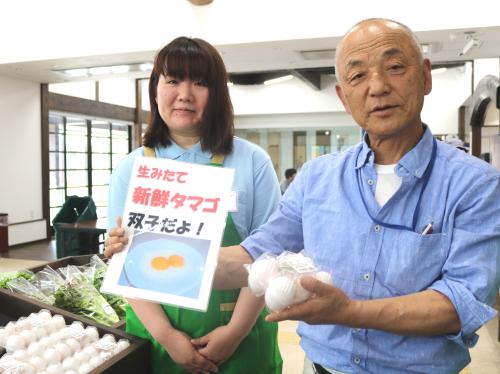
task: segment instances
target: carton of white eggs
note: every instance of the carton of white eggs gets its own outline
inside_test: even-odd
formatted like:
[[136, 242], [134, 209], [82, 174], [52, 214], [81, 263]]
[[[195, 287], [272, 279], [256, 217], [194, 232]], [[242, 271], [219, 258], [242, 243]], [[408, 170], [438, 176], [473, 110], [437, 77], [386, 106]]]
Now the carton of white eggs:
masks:
[[250, 289], [255, 296], [260, 296], [265, 295], [266, 306], [272, 311], [279, 311], [291, 306], [305, 301], [313, 295], [299, 284], [299, 278], [303, 275], [307, 275], [312, 276], [325, 283], [332, 284], [331, 275], [325, 271], [321, 271], [315, 265], [312, 259], [301, 253], [284, 252], [277, 257], [272, 254], [265, 253], [258, 258], [254, 263], [246, 266], [249, 273], [248, 280], [248, 284]]
[[50, 312], [46, 310], [41, 311], [8, 323], [5, 327], [0, 326], [0, 347], [4, 347], [7, 353], [0, 357], [0, 373], [7, 369], [7, 372], [56, 374], [63, 373], [87, 373], [130, 346], [130, 342], [126, 339], [117, 340], [113, 334], [106, 334], [100, 339], [97, 327], [91, 326], [85, 327], [83, 323], [75, 321], [67, 327], [64, 317], [57, 315], [52, 316]]

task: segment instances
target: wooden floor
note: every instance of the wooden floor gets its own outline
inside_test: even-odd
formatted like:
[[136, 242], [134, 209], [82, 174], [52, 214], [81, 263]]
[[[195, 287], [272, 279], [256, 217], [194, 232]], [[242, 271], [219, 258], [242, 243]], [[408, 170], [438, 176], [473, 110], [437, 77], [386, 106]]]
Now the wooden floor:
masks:
[[[478, 333], [480, 337], [478, 344], [470, 350], [472, 359], [472, 363], [459, 374], [487, 374], [500, 373], [500, 342], [498, 342], [498, 318], [495, 318], [480, 329]], [[283, 374], [301, 374], [303, 367], [304, 353], [299, 344], [300, 339], [296, 333], [297, 322], [292, 321], [286, 321], [279, 324], [279, 334], [278, 338], [281, 353], [283, 357], [284, 363]], [[56, 259], [55, 241], [46, 241], [25, 245], [12, 247], [7, 254], [1, 254], [0, 261], [0, 271], [11, 270], [5, 268], [6, 265], [2, 266], [2, 259], [11, 267], [22, 267], [22, 265], [33, 262], [47, 261], [51, 261]], [[16, 259], [23, 261], [10, 261]], [[25, 260], [33, 260], [28, 262]]]

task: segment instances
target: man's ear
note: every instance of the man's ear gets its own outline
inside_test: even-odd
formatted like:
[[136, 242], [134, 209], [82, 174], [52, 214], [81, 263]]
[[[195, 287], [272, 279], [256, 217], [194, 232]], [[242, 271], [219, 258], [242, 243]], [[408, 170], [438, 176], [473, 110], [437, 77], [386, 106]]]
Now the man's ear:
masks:
[[432, 69], [431, 64], [429, 59], [424, 59], [423, 64], [423, 68], [424, 88], [424, 95], [427, 95], [431, 92], [432, 88]]
[[346, 100], [344, 92], [340, 84], [338, 82], [335, 86], [336, 91], [337, 95], [341, 101], [347, 113], [351, 114], [351, 112]]

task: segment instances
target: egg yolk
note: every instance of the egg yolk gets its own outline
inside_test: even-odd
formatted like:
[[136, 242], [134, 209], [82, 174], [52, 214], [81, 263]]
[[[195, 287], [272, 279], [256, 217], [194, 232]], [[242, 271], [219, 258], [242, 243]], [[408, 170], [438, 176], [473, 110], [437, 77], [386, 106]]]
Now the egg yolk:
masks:
[[183, 267], [184, 265], [184, 258], [181, 256], [177, 255], [173, 255], [168, 258], [168, 259], [170, 266], [177, 267]]
[[166, 270], [170, 267], [174, 267], [179, 268], [184, 266], [185, 262], [184, 258], [181, 256], [177, 255], [173, 255], [168, 257], [158, 256], [153, 258], [150, 263], [153, 269], [160, 271], [162, 271]]
[[170, 266], [169, 259], [165, 257], [161, 256], [157, 256], [159, 257], [156, 257], [151, 260], [151, 266], [156, 270], [161, 270], [161, 271], [165, 270]]

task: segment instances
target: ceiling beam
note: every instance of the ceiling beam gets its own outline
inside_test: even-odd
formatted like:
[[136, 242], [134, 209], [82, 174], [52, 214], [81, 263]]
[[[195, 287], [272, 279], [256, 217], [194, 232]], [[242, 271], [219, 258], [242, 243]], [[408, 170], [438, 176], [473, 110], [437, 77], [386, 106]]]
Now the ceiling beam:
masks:
[[295, 70], [290, 70], [290, 74], [299, 79], [305, 83], [314, 90], [318, 91], [321, 90], [321, 72], [303, 70], [301, 69], [293, 69]]

